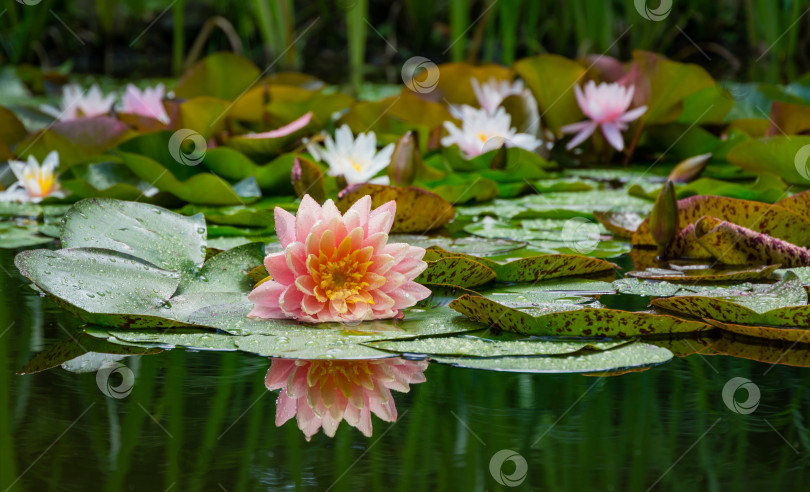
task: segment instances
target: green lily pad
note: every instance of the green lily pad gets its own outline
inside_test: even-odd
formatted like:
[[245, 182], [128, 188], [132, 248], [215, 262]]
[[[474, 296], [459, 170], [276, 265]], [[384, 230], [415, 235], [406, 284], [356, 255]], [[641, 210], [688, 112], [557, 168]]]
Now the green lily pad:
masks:
[[431, 356], [458, 357], [492, 357], [515, 356], [548, 355], [562, 355], [576, 353], [585, 350], [604, 350], [611, 349], [629, 342], [623, 341], [600, 342], [590, 341], [585, 342], [575, 341], [557, 341], [537, 339], [516, 338], [507, 333], [498, 336], [480, 337], [471, 334], [452, 337], [431, 337], [408, 340], [397, 340], [370, 342], [366, 345], [377, 349], [402, 354], [418, 354]]
[[501, 256], [520, 249], [526, 246], [525, 242], [497, 239], [472, 237], [452, 238], [441, 236], [429, 236], [405, 234], [390, 234], [389, 243], [404, 243], [425, 248], [438, 247], [452, 254], [460, 254], [478, 257]]
[[674, 356], [668, 349], [644, 343], [630, 343], [608, 350], [558, 357], [503, 357], [499, 358], [441, 357], [433, 357], [433, 361], [458, 367], [496, 371], [534, 373], [596, 373], [656, 365], [669, 361]]
[[39, 226], [36, 224], [31, 224], [19, 225], [13, 222], [0, 222], [0, 249], [14, 249], [40, 245], [46, 244], [53, 241], [53, 237], [44, 236], [40, 234]]
[[248, 59], [232, 53], [222, 52], [210, 55], [192, 66], [178, 82], [175, 88], [175, 92], [178, 97], [189, 99], [194, 97], [209, 96], [229, 100], [235, 99], [246, 91], [250, 86], [258, 81], [261, 75], [259, 69]]
[[63, 248], [102, 248], [133, 256], [165, 270], [181, 272], [200, 268], [205, 258], [206, 224], [201, 214], [189, 217], [174, 213], [153, 205], [109, 199], [87, 199], [76, 203], [64, 216], [61, 238]]

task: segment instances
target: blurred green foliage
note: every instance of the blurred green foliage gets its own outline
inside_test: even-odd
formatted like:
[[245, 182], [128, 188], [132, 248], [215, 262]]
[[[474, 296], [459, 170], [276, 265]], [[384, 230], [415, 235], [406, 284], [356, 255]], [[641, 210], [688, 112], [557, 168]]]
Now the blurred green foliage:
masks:
[[647, 11], [642, 0], [444, 0], [252, 0], [248, 1], [178, 0], [174, 2], [151, 0], [77, 0], [59, 3], [54, 0], [28, 0], [7, 3], [0, 17], [0, 55], [5, 63], [53, 66], [71, 60], [77, 71], [127, 77], [177, 74], [193, 60], [218, 49], [239, 51], [271, 71], [285, 69], [303, 70], [331, 82], [351, 82], [356, 85], [364, 80], [399, 82], [399, 66], [413, 55], [425, 56], [437, 63], [449, 61], [496, 61], [508, 66], [517, 58], [548, 52], [574, 57], [594, 53], [606, 53], [626, 60], [633, 48], [660, 52], [674, 59], [702, 64], [717, 78], [777, 82], [791, 80], [810, 69], [808, 29], [810, 0], [674, 0], [671, 11], [658, 21], [645, 18], [647, 12], [660, 10], [660, 0], [647, 0]]

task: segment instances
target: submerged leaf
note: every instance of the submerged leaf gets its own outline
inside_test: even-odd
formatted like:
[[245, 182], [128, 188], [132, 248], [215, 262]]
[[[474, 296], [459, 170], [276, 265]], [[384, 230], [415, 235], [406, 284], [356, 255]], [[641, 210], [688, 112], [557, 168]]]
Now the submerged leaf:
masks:
[[628, 276], [650, 280], [657, 280], [678, 283], [721, 282], [748, 281], [763, 280], [771, 278], [773, 273], [780, 265], [772, 265], [768, 266], [761, 266], [727, 269], [722, 269], [709, 267], [669, 269], [649, 268], [643, 271], [632, 271], [627, 273]]

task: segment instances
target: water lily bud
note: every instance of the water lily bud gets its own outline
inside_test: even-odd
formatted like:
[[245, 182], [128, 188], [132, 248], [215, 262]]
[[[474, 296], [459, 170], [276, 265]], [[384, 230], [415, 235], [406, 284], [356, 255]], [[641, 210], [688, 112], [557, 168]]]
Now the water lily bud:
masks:
[[671, 172], [668, 179], [677, 183], [687, 183], [697, 178], [704, 169], [706, 165], [712, 157], [712, 153], [708, 153], [691, 157], [682, 161], [675, 166]]
[[300, 157], [296, 157], [292, 169], [291, 175], [292, 183], [297, 195], [301, 197], [308, 194], [319, 203], [323, 203], [326, 198], [323, 173], [320, 168], [311, 161], [305, 158]]
[[408, 131], [398, 140], [394, 149], [388, 169], [388, 174], [391, 184], [402, 186], [407, 186], [413, 183], [416, 173], [418, 165], [420, 164], [421, 158], [411, 131]]
[[659, 250], [665, 250], [680, 230], [679, 221], [678, 204], [675, 192], [674, 184], [669, 179], [657, 198], [650, 215], [650, 230], [654, 239], [659, 246]]

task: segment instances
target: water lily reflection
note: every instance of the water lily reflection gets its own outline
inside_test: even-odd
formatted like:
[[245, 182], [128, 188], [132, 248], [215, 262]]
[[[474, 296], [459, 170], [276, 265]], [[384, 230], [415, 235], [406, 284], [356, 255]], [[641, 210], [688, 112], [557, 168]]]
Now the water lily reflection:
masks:
[[424, 372], [428, 366], [428, 361], [410, 361], [399, 358], [369, 360], [304, 360], [274, 359], [265, 379], [267, 390], [281, 389], [277, 401], [275, 422], [278, 427], [294, 417], [308, 441], [321, 427], [326, 435], [333, 437], [342, 419], [360, 431], [369, 438], [372, 433], [371, 412], [388, 423], [396, 421], [397, 411], [391, 391], [408, 392], [411, 384], [425, 382]]

